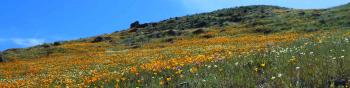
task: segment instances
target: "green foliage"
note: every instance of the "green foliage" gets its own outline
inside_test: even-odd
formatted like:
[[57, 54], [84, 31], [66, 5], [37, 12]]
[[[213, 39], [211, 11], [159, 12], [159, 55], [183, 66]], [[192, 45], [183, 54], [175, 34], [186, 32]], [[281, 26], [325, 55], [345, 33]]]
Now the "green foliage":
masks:
[[257, 26], [255, 29], [255, 32], [268, 34], [271, 33], [279, 31], [278, 29], [273, 29], [269, 27], [262, 25], [261, 26]]
[[54, 46], [58, 46], [61, 45], [61, 42], [54, 42], [53, 44]]
[[320, 30], [315, 26], [308, 26], [303, 30], [306, 32], [312, 32]]
[[133, 22], [131, 25], [130, 23], [130, 28], [136, 28], [140, 26], [139, 21], [137, 21]]
[[196, 29], [196, 30], [191, 33], [193, 34], [197, 34], [195, 35], [205, 33], [205, 30], [203, 29]]
[[0, 52], [0, 62], [5, 62], [5, 58], [3, 56], [1, 50]]

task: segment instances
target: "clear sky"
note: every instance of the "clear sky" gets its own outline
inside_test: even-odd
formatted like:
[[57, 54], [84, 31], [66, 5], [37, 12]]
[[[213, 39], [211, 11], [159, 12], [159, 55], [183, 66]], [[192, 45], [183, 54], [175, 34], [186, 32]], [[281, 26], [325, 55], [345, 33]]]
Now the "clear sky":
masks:
[[128, 28], [130, 23], [137, 20], [142, 23], [149, 22], [156, 22], [170, 17], [181, 16], [197, 13], [213, 11], [217, 9], [247, 5], [276, 5], [280, 6], [300, 9], [304, 9], [327, 8], [348, 3], [350, 0], [0, 0], [0, 50], [4, 50], [10, 48], [16, 48], [27, 47], [47, 42], [51, 42], [61, 40], [66, 40], [77, 39], [107, 33]]

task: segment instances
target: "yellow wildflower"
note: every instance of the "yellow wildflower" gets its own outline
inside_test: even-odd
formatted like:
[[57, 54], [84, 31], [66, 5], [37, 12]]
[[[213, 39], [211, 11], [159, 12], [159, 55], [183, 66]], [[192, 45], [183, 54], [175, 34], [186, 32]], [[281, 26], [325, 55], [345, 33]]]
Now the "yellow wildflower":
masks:
[[295, 57], [293, 55], [292, 59], [289, 60], [289, 63], [295, 64], [297, 61]]
[[171, 67], [170, 66], [166, 66], [166, 69], [170, 69]]
[[180, 77], [181, 78], [183, 78], [185, 76], [181, 74]]
[[260, 63], [260, 67], [265, 68], [266, 66], [265, 62], [264, 64], [263, 62], [261, 65]]
[[160, 85], [164, 85], [164, 81], [162, 79], [159, 83]]
[[177, 74], [181, 74], [183, 70], [179, 70], [175, 73]]
[[127, 79], [124, 77], [122, 77], [121, 80], [123, 80], [123, 81]]
[[191, 73], [195, 73], [199, 70], [195, 67], [192, 67], [190, 70]]
[[223, 71], [222, 67], [221, 69], [220, 67], [219, 71]]
[[173, 78], [170, 77], [166, 78], [166, 81], [171, 81], [172, 79]]

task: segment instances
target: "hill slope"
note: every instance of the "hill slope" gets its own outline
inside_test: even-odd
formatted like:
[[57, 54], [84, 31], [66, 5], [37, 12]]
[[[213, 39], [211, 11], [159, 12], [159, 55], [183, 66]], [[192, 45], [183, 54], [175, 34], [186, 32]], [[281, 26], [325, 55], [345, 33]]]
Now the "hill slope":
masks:
[[[93, 86], [148, 87], [160, 87], [164, 86], [173, 87], [182, 86], [203, 87], [207, 86], [236, 87], [255, 87], [259, 86], [280, 87], [320, 87], [328, 85], [326, 80], [334, 84], [338, 79], [343, 80], [350, 76], [350, 69], [348, 65], [343, 63], [349, 62], [349, 40], [350, 34], [349, 30], [350, 24], [350, 4], [327, 9], [309, 10], [305, 10], [293, 9], [281, 7], [260, 5], [223, 9], [212, 12], [172, 18], [158, 22], [141, 24], [137, 22], [132, 23], [129, 29], [113, 33], [77, 40], [50, 43], [23, 49], [11, 49], [4, 51], [0, 54], [0, 61], [5, 62], [0, 64], [0, 87], [5, 87], [16, 85], [31, 87], [46, 86], [93, 87]], [[337, 57], [341, 58], [328, 64], [329, 61], [324, 59]], [[273, 77], [279, 77], [279, 73], [286, 78], [281, 78], [276, 81], [269, 79]], [[324, 78], [314, 79], [317, 75], [324, 76]], [[296, 77], [294, 72], [298, 72], [299, 76]], [[341, 70], [334, 70], [334, 68], [341, 68]], [[331, 69], [326, 71], [321, 69]], [[300, 67], [306, 68], [300, 70]]]
[[[223, 9], [212, 12], [180, 17], [172, 18], [155, 23], [150, 23], [140, 24], [137, 22], [133, 23], [129, 29], [109, 34], [78, 40], [60, 42], [56, 42], [53, 44], [46, 44], [25, 49], [10, 49], [3, 52], [4, 61], [9, 61], [17, 59], [31, 59], [49, 55], [55, 53], [69, 53], [62, 49], [57, 49], [57, 46], [64, 44], [87, 43], [109, 42], [109, 46], [124, 46], [132, 48], [141, 47], [145, 43], [150, 43], [157, 40], [172, 41], [179, 37], [186, 37], [195, 35], [203, 32], [218, 31], [216, 30], [224, 31], [224, 28], [228, 26], [233, 26], [239, 29], [247, 29], [247, 33], [264, 33], [266, 34], [275, 32], [298, 31], [303, 31], [310, 32], [319, 30], [342, 29], [350, 27], [350, 22], [348, 12], [349, 14], [349, 5], [345, 5], [328, 9], [316, 10], [298, 10], [274, 6], [255, 5], [257, 6], [246, 6], [234, 8]], [[203, 37], [211, 37], [211, 35], [206, 35]]]

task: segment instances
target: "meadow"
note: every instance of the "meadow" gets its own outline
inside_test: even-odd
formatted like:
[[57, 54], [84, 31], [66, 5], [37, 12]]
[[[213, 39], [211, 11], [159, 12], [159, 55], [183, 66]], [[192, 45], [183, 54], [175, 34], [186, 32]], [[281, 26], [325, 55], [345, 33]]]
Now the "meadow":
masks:
[[[249, 33], [237, 35], [230, 32], [216, 33], [208, 32], [208, 34], [219, 34], [212, 38], [189, 37], [179, 38], [172, 43], [164, 42], [157, 42], [150, 44], [145, 44], [142, 48], [113, 51], [113, 48], [102, 42], [99, 45], [87, 43], [61, 45], [60, 48], [67, 48], [74, 51], [67, 53], [59, 53], [38, 59], [30, 60], [23, 60], [5, 63], [0, 63], [0, 87], [118, 87], [122, 88], [129, 87], [141, 88], [174, 87], [186, 88], [191, 87], [249, 87], [321, 87], [328, 86], [332, 87], [339, 86], [343, 86], [341, 80], [348, 80], [350, 75], [349, 58], [350, 42], [349, 44], [350, 32], [343, 30], [330, 30], [307, 33], [297, 32], [285, 32], [270, 34]], [[344, 81], [345, 85], [350, 85]]]
[[[180, 65], [171, 66], [171, 64], [185, 62], [188, 60], [181, 60], [177, 62], [173, 60], [164, 65], [158, 62], [151, 63], [144, 66], [140, 66], [140, 71], [135, 69], [131, 70], [132, 74], [127, 76], [131, 79], [121, 81], [118, 85], [122, 87], [132, 86], [137, 87], [173, 87], [186, 88], [191, 87], [200, 88], [204, 87], [211, 88], [216, 87], [220, 88], [225, 87], [266, 87], [270, 88], [279, 87], [328, 87], [337, 87], [350, 85], [343, 80], [348, 80], [350, 68], [349, 67], [349, 52], [348, 54], [349, 46], [349, 36], [332, 36], [321, 34], [316, 34], [309, 38], [302, 38], [285, 46], [271, 46], [260, 52], [250, 52], [250, 54], [235, 54], [232, 56], [226, 56], [230, 54], [215, 54], [214, 56], [208, 57], [208, 62], [201, 62], [197, 60], [192, 64], [184, 66]], [[149, 70], [149, 68], [158, 69], [155, 67], [147, 67], [147, 65], [151, 65], [163, 67], [161, 71]], [[201, 59], [201, 56], [198, 56], [197, 59]]]
[[70, 87], [77, 88], [85, 87], [90, 88], [200, 88], [232, 88], [236, 87], [241, 88], [305, 88], [317, 88], [321, 87], [340, 88], [348, 88], [350, 79], [350, 24], [349, 17], [350, 4], [340, 6], [326, 9], [312, 10], [302, 10], [271, 6], [258, 5], [224, 9], [212, 12], [172, 18], [154, 23], [147, 23], [141, 24], [137, 21], [131, 24], [129, 29], [78, 40], [64, 41], [55, 42], [22, 49], [11, 49], [0, 52], [1, 56], [0, 69], [0, 88], [42, 88], [66, 88]]

